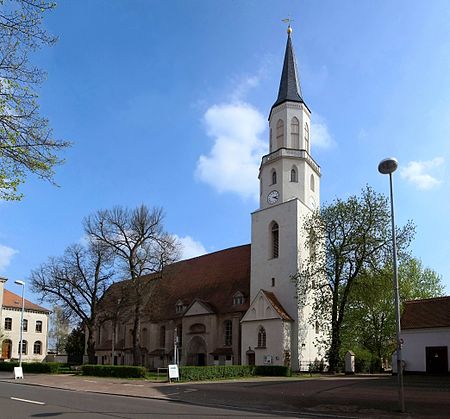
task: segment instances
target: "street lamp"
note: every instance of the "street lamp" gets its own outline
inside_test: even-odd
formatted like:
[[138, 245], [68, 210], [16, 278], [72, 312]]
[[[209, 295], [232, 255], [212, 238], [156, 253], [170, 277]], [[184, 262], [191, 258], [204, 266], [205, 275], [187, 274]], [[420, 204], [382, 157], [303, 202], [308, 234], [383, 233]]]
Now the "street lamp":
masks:
[[23, 327], [24, 307], [24, 294], [25, 282], [20, 280], [17, 280], [13, 282], [18, 285], [22, 286], [22, 308], [21, 312], [20, 331], [19, 352], [19, 368], [22, 368], [22, 362], [23, 342]]
[[389, 174], [390, 188], [391, 217], [392, 227], [392, 247], [393, 257], [394, 279], [394, 298], [395, 302], [396, 324], [397, 356], [397, 372], [399, 392], [400, 411], [405, 413], [405, 406], [403, 386], [403, 373], [402, 356], [400, 334], [401, 334], [400, 317], [399, 290], [398, 279], [397, 256], [396, 236], [395, 227], [393, 192], [393, 185], [392, 174], [398, 167], [398, 161], [394, 158], [386, 158], [379, 163], [378, 170], [381, 174]]

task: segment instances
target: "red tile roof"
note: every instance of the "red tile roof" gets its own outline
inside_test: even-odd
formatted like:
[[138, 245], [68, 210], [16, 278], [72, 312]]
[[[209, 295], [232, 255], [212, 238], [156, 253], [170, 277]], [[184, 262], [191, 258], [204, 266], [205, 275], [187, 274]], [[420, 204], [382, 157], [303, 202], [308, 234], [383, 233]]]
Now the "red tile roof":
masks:
[[[4, 288], [3, 299], [3, 307], [22, 309], [22, 297]], [[30, 310], [44, 312], [49, 313], [50, 310], [35, 304], [25, 299], [24, 302], [24, 306], [25, 310]]]
[[401, 320], [401, 329], [407, 329], [436, 328], [439, 327], [450, 327], [450, 296], [427, 299], [408, 301], [404, 302], [404, 311]]
[[283, 320], [292, 321], [293, 321], [292, 317], [287, 313], [275, 295], [271, 292], [264, 290], [262, 291], [269, 300], [276, 311], [281, 317]]
[[[181, 318], [184, 312], [176, 314], [176, 304], [180, 299], [189, 306], [195, 299], [205, 302], [217, 314], [222, 314], [234, 312], [245, 312], [249, 306], [250, 280], [250, 244], [227, 249], [190, 259], [174, 263], [168, 266], [161, 272], [141, 277], [139, 281], [143, 284], [141, 293], [145, 300], [143, 312], [143, 318], [149, 320], [156, 321]], [[128, 280], [112, 285], [103, 299], [105, 305], [107, 300], [115, 299], [133, 284]], [[233, 296], [238, 290], [245, 296], [245, 303], [238, 305], [233, 305]]]

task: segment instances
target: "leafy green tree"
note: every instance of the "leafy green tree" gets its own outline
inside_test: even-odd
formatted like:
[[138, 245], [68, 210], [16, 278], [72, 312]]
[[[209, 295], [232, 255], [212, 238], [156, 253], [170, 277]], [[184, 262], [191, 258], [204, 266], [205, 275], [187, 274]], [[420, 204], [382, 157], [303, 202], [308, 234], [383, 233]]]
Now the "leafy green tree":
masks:
[[57, 38], [47, 33], [43, 26], [43, 15], [55, 7], [55, 3], [44, 0], [0, 0], [0, 199], [12, 200], [21, 199], [22, 194], [18, 192], [18, 187], [25, 180], [27, 173], [32, 173], [43, 179], [53, 181], [54, 167], [63, 161], [58, 156], [58, 152], [69, 146], [68, 142], [56, 140], [46, 119], [39, 114], [38, 95], [35, 88], [44, 80], [44, 72], [30, 63], [29, 56], [43, 46], [53, 45]]
[[[76, 328], [74, 328], [68, 336], [67, 341], [65, 345], [65, 350], [68, 356], [69, 363], [78, 364], [82, 364], [85, 348], [85, 336], [84, 331], [81, 325]], [[91, 360], [90, 359], [90, 363], [95, 363], [95, 359]]]
[[[390, 212], [387, 199], [384, 195], [377, 193], [368, 185], [359, 196], [351, 196], [345, 200], [339, 199], [317, 211], [305, 220], [307, 257], [302, 269], [294, 278], [298, 285], [298, 299], [301, 304], [306, 294], [311, 295], [314, 320], [318, 322], [326, 333], [325, 340], [329, 340], [328, 359], [330, 372], [334, 372], [338, 370], [340, 360], [341, 334], [353, 286], [365, 271], [372, 266], [377, 266], [379, 259], [385, 259], [390, 246], [391, 236]], [[414, 233], [414, 226], [410, 223], [397, 231], [399, 253], [406, 249]]]
[[[342, 340], [341, 357], [348, 350], [353, 350], [359, 358], [363, 358], [366, 362], [369, 370], [374, 372], [382, 370], [383, 360], [389, 360], [396, 346], [395, 336], [396, 332], [394, 304], [393, 275], [392, 263], [387, 261], [381, 268], [372, 268], [365, 270], [355, 283], [352, 289], [347, 308], [346, 316], [342, 328]], [[419, 259], [406, 256], [402, 258], [399, 268], [400, 301], [405, 301], [409, 300], [435, 297], [443, 295], [444, 290], [441, 277], [432, 269], [424, 268]]]

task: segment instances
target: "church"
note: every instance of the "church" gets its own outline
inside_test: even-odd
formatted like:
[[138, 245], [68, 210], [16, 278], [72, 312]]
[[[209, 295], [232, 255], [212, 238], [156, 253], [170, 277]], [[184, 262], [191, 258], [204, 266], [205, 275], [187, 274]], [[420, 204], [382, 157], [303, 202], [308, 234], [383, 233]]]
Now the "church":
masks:
[[[176, 362], [182, 365], [289, 365], [294, 371], [307, 369], [311, 363], [323, 359], [324, 355], [316, 344], [321, 332], [313, 320], [308, 298], [297, 298], [297, 286], [291, 278], [300, 270], [302, 261], [306, 260], [305, 233], [302, 228], [303, 220], [320, 205], [320, 167], [311, 156], [310, 119], [311, 113], [302, 96], [292, 40], [292, 30], [289, 26], [278, 95], [269, 113], [269, 154], [263, 156], [259, 170], [260, 192], [259, 208], [251, 214], [251, 244], [231, 248], [171, 264], [161, 272], [141, 277], [145, 302], [141, 322], [141, 345], [142, 365], [152, 369]], [[117, 310], [115, 317], [99, 316], [96, 326], [96, 357], [99, 364], [132, 364], [132, 319], [126, 311]], [[111, 286], [102, 300], [114, 302], [115, 288], [124, 285], [125, 281]]]

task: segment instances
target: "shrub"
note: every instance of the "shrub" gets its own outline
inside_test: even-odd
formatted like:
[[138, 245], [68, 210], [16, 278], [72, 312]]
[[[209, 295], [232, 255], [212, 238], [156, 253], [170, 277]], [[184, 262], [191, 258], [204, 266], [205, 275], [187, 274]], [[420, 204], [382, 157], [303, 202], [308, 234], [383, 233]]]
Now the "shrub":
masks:
[[[22, 363], [23, 373], [49, 373], [56, 374], [59, 372], [59, 368], [64, 364], [54, 363], [33, 362], [31, 363]], [[0, 371], [8, 371], [13, 372], [14, 368], [19, 366], [19, 362], [0, 362]]]
[[264, 376], [291, 376], [291, 372], [290, 368], [282, 366], [275, 366], [271, 365], [263, 366], [235, 365], [228, 366], [206, 366], [202, 367], [190, 366], [184, 366], [180, 367], [180, 379], [183, 381], [199, 381], [217, 379], [222, 379], [253, 376], [257, 375]]
[[145, 367], [135, 366], [128, 366], [106, 365], [92, 365], [86, 364], [81, 367], [82, 375], [97, 376], [106, 377], [129, 378], [141, 378], [145, 377], [146, 373]]
[[254, 367], [248, 366], [233, 365], [231, 366], [205, 366], [201, 367], [195, 366], [184, 366], [180, 367], [180, 379], [184, 381], [198, 381], [216, 379], [220, 379], [240, 377], [250, 376], [254, 375]]

